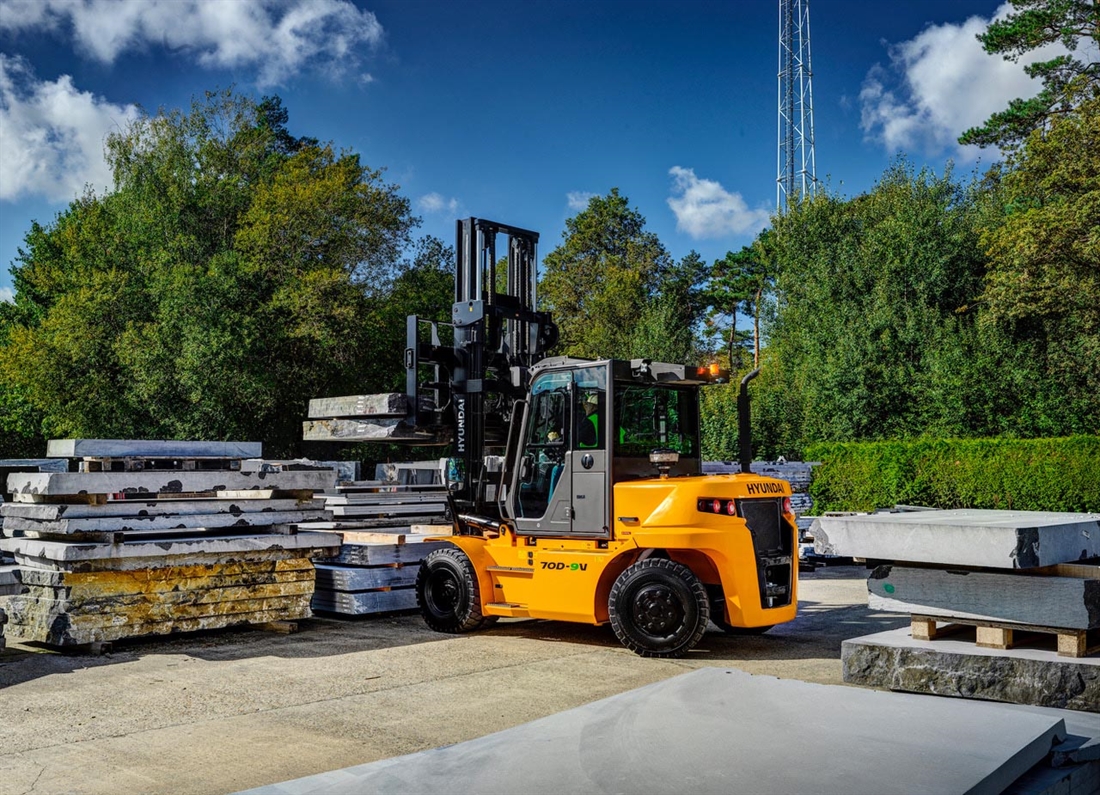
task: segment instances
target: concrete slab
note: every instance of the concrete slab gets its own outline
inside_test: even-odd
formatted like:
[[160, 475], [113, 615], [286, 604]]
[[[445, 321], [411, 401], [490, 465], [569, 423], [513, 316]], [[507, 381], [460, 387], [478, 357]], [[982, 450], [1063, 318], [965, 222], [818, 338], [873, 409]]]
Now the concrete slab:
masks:
[[872, 609], [893, 612], [1028, 624], [1039, 626], [1084, 629], [1100, 627], [1100, 578], [1082, 578], [919, 568], [886, 565], [875, 568], [868, 579], [869, 605]]
[[415, 582], [419, 567], [415, 565], [362, 567], [340, 567], [328, 565], [316, 565], [316, 580], [319, 589], [348, 592], [412, 586]]
[[348, 615], [367, 615], [377, 613], [404, 610], [411, 610], [417, 607], [415, 589], [410, 587], [384, 591], [367, 591], [350, 593], [325, 590], [318, 590], [314, 593], [311, 604], [313, 609]]
[[464, 743], [250, 790], [251, 795], [313, 795], [367, 792], [408, 793], [728, 793], [733, 792], [780, 793], [828, 791], [851, 793], [999, 793], [1043, 758], [1066, 733], [1062, 719], [1007, 711], [1002, 706], [842, 688], [751, 675], [735, 670], [709, 667]]
[[258, 458], [262, 456], [262, 442], [162, 440], [64, 439], [55, 439], [47, 441], [47, 458], [93, 457], [98, 458], [122, 458], [126, 457], [145, 458]]
[[325, 501], [321, 499], [309, 500], [283, 499], [251, 499], [241, 500], [210, 498], [200, 498], [191, 500], [176, 499], [160, 500], [115, 500], [96, 505], [65, 504], [13, 503], [0, 504], [0, 516], [48, 521], [81, 518], [172, 516], [227, 513], [237, 515], [282, 511], [325, 510]]
[[194, 555], [244, 554], [269, 550], [296, 550], [316, 548], [332, 549], [335, 545], [332, 533], [300, 533], [291, 535], [264, 535], [221, 537], [202, 537], [131, 541], [116, 544], [93, 542], [72, 542], [24, 538], [0, 539], [0, 549], [19, 555], [61, 562], [106, 561], [123, 558], [163, 558]]
[[320, 491], [335, 486], [337, 476], [331, 468], [311, 471], [268, 472], [264, 471], [185, 471], [163, 470], [132, 472], [66, 473], [15, 473], [8, 476], [8, 489], [15, 495], [39, 495], [43, 496], [128, 493], [143, 494], [263, 490], [303, 490]]
[[961, 566], [1018, 569], [1072, 562], [1100, 555], [1100, 514], [985, 510], [948, 510], [944, 511], [918, 511], [836, 517], [820, 516], [812, 529], [817, 553], [888, 561], [918, 562]]
[[913, 640], [907, 627], [844, 640], [841, 653], [844, 682], [899, 691], [1097, 712], [1100, 708], [1100, 657], [1071, 658], [1058, 656], [1055, 651], [1022, 647], [1004, 650], [983, 648], [962, 640], [940, 639], [929, 641]]

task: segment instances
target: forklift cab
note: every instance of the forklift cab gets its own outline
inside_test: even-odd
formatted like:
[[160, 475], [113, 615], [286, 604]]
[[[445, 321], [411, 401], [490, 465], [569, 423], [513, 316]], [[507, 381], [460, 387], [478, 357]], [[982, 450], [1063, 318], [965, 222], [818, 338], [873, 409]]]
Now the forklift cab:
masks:
[[645, 361], [591, 361], [561, 358], [541, 363], [533, 375], [529, 396], [519, 417], [518, 456], [505, 508], [519, 534], [605, 539], [611, 536], [614, 482], [657, 476], [649, 455], [655, 450], [674, 451], [680, 455], [669, 474], [679, 475], [698, 474], [701, 468], [699, 457], [698, 385], [703, 382], [686, 379], [683, 366], [657, 364]]

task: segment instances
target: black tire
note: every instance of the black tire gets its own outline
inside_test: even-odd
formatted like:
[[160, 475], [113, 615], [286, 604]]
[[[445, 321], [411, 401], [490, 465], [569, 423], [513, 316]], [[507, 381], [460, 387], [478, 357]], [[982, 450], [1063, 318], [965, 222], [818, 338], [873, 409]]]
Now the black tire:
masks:
[[724, 597], [720, 595], [716, 596], [712, 594], [710, 601], [710, 621], [723, 632], [730, 635], [761, 635], [772, 629], [775, 625], [770, 625], [758, 627], [736, 627], [728, 623], [725, 619]]
[[671, 658], [683, 656], [696, 645], [705, 632], [710, 612], [710, 604], [705, 587], [687, 566], [665, 558], [648, 558], [631, 565], [620, 574], [611, 588], [608, 605], [610, 622], [617, 637], [624, 646], [644, 657]]
[[431, 552], [423, 561], [417, 575], [416, 588], [417, 603], [427, 625], [435, 631], [454, 634], [475, 630], [487, 622], [481, 612], [480, 591], [476, 572], [468, 556], [459, 548], [449, 547]]

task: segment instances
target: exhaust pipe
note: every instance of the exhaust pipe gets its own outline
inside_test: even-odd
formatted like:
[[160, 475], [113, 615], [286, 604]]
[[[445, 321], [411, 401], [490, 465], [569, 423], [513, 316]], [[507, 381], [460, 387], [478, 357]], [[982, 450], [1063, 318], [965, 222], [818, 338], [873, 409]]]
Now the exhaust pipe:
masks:
[[752, 454], [750, 405], [748, 391], [748, 383], [759, 374], [761, 368], [756, 368], [742, 378], [737, 402], [739, 435], [740, 469], [743, 474], [751, 473]]

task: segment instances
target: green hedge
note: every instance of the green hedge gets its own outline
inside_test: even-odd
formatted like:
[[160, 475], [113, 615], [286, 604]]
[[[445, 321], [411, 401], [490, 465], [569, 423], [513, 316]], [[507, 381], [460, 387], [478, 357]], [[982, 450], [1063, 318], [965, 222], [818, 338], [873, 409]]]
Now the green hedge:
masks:
[[822, 462], [815, 470], [811, 487], [815, 513], [830, 511], [872, 510], [902, 504], [927, 506], [944, 509], [957, 508], [1100, 512], [1100, 436], [1075, 436], [1066, 438], [1034, 439], [927, 440], [861, 443], [816, 443], [806, 449], [806, 460]]

